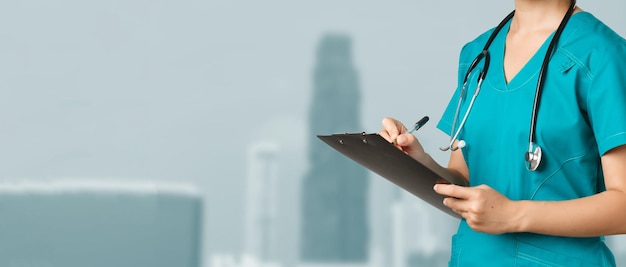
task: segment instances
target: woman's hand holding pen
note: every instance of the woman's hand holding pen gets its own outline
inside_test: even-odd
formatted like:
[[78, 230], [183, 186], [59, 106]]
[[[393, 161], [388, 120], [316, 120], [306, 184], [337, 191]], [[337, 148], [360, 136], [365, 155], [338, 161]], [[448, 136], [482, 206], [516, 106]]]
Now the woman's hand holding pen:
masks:
[[407, 133], [407, 128], [400, 122], [392, 118], [384, 118], [382, 121], [383, 128], [379, 134], [388, 141], [392, 143], [401, 150], [406, 153], [410, 156], [417, 160], [425, 156], [426, 154], [423, 148], [415, 136]]

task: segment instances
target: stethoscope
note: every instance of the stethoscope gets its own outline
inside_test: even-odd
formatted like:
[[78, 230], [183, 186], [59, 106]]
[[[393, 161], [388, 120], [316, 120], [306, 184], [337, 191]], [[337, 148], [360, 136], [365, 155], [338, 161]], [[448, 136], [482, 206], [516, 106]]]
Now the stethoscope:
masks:
[[[489, 38], [482, 51], [474, 59], [465, 75], [453, 121], [450, 137], [450, 143], [445, 147], [439, 148], [443, 151], [451, 150], [455, 151], [466, 146], [466, 141], [457, 139], [464, 126], [475, 100], [479, 93], [480, 89], [489, 67], [490, 60], [489, 47], [499, 32], [514, 15], [514, 10], [501, 21]], [[550, 43], [543, 61], [537, 83], [532, 112], [529, 137], [529, 147], [525, 155], [526, 166], [528, 170], [533, 171], [537, 170], [542, 159], [542, 150], [540, 146], [536, 144], [536, 139], [535, 135], [537, 115], [543, 89], [548, 64], [555, 46], [556, 46], [565, 26], [572, 15], [576, 4], [576, 0], [572, 0], [569, 8], [554, 35]], [[478, 64], [484, 58], [484, 66], [478, 77], [476, 90], [473, 95], [459, 126], [455, 128], [458, 119], [461, 106], [466, 92], [468, 80], [473, 70]], [[458, 140], [456, 146], [454, 143]]]

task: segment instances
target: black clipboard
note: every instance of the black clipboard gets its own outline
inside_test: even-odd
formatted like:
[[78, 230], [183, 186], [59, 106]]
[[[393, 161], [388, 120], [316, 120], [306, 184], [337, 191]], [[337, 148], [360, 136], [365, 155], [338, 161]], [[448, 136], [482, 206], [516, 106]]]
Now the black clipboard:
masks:
[[348, 133], [344, 134], [318, 135], [320, 139], [330, 146], [344, 155], [384, 178], [416, 196], [429, 204], [450, 215], [457, 218], [462, 218], [443, 204], [444, 197], [438, 194], [433, 190], [433, 186], [442, 180], [458, 185], [467, 186], [467, 181], [463, 178], [438, 166], [429, 166], [414, 159], [400, 150], [381, 136], [377, 134], [355, 133]]

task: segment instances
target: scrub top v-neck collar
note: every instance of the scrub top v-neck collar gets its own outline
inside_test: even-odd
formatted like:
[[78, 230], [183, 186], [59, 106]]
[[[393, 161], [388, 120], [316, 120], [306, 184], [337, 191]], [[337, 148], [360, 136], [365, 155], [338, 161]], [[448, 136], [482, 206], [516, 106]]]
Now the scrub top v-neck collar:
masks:
[[509, 21], [495, 39], [490, 49], [490, 54], [492, 57], [492, 66], [494, 66], [489, 72], [488, 78], [489, 82], [494, 89], [500, 91], [514, 91], [531, 83], [535, 88], [538, 72], [539, 74], [548, 47], [554, 33], [549, 36], [535, 53], [515, 75], [511, 80], [507, 83], [504, 71], [504, 58], [506, 46], [506, 37], [510, 29], [511, 21]]
[[[548, 46], [554, 35], [554, 32], [547, 38], [541, 46], [512, 79], [507, 84], [504, 69], [504, 58], [506, 46], [506, 37], [510, 29], [511, 21], [508, 21], [501, 31], [496, 37], [489, 50], [491, 57], [493, 67], [489, 71], [486, 80], [495, 90], [502, 91], [513, 91], [532, 83], [532, 89], [536, 88], [537, 78], [541, 68]], [[558, 50], [567, 39], [567, 37], [574, 29], [578, 28], [580, 23], [593, 15], [585, 11], [581, 11], [573, 14], [563, 32], [558, 44], [553, 53], [557, 53]]]

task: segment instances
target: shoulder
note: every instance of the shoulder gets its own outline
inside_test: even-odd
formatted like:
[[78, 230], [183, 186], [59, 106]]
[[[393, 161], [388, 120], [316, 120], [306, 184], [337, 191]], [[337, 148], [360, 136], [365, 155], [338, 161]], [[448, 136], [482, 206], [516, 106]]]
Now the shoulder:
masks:
[[490, 36], [494, 32], [495, 28], [492, 28], [487, 31], [481, 34], [473, 40], [465, 44], [461, 50], [460, 57], [460, 64], [465, 66], [465, 64], [469, 65], [478, 54], [482, 51]]
[[564, 33], [557, 52], [564, 54], [589, 71], [589, 78], [593, 78], [595, 73], [609, 62], [626, 65], [626, 40], [601, 21], [591, 14], [586, 12], [582, 12], [573, 16]]
[[607, 25], [590, 13], [586, 12], [581, 12], [574, 15], [568, 24], [562, 38], [564, 40], [561, 44], [565, 47], [571, 47], [577, 44], [584, 44], [589, 45], [593, 44], [594, 47], [600, 47], [605, 48], [608, 46], [621, 46], [626, 45], [626, 40], [614, 31]]

